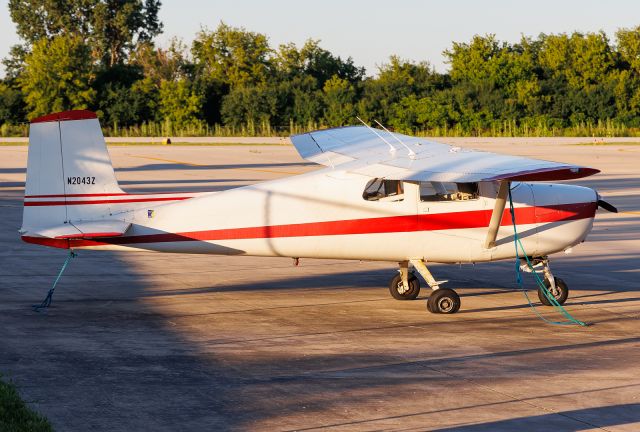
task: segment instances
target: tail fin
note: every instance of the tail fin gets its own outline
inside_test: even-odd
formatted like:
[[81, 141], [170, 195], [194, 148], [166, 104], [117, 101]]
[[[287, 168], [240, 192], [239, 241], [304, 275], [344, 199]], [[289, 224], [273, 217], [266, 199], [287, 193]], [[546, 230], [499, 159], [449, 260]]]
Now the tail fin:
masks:
[[110, 196], [124, 194], [118, 185], [97, 116], [92, 112], [84, 110], [77, 110], [51, 114], [31, 120], [29, 140], [28, 160], [22, 233], [34, 233], [46, 228], [58, 226], [78, 221], [99, 219], [110, 214], [109, 205], [72, 205], [81, 197]]

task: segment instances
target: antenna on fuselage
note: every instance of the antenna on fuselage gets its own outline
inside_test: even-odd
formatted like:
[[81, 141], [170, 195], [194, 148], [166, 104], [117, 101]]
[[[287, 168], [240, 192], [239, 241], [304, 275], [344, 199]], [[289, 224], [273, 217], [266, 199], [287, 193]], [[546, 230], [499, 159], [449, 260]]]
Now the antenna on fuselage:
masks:
[[393, 133], [391, 132], [384, 126], [381, 123], [374, 119], [375, 122], [383, 129], [388, 133], [397, 141], [402, 145], [408, 150], [408, 155], [410, 159], [415, 159], [416, 155], [414, 151], [410, 148], [403, 142]]
[[388, 141], [374, 129], [357, 116], [355, 117], [372, 132], [376, 135], [384, 142], [388, 145], [390, 149], [389, 150], [391, 154], [395, 153], [397, 149]]

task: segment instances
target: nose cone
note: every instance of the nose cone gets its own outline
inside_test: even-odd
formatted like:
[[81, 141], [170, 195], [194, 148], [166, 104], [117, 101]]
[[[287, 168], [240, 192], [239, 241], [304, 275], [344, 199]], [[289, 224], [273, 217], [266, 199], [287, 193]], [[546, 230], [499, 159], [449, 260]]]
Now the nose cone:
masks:
[[541, 255], [545, 255], [563, 250], [576, 245], [584, 241], [592, 228], [597, 206], [598, 197], [595, 190], [584, 187], [571, 185], [551, 184], [537, 184], [533, 186], [538, 237], [538, 249]]

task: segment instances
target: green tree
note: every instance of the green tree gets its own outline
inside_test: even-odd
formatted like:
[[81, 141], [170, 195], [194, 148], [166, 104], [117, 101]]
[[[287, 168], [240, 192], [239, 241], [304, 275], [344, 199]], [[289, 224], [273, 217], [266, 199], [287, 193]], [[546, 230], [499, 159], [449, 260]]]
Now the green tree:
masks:
[[398, 131], [408, 133], [415, 133], [416, 131], [431, 130], [438, 128], [444, 129], [450, 127], [458, 119], [458, 115], [457, 111], [449, 98], [445, 96], [447, 92], [441, 92], [433, 96], [418, 98], [414, 95], [410, 95], [404, 98], [400, 101], [392, 105], [393, 115], [389, 124]]
[[14, 83], [10, 81], [0, 81], [0, 125], [5, 124], [3, 123], [15, 124], [23, 121], [24, 115], [24, 101], [20, 89], [15, 87]]
[[79, 37], [92, 48], [93, 57], [107, 67], [123, 63], [127, 56], [138, 44], [150, 41], [162, 31], [162, 25], [158, 19], [160, 0], [75, 0], [67, 1], [45, 0], [9, 0], [9, 9], [11, 17], [16, 25], [18, 35], [30, 46], [43, 39], [51, 39], [58, 36], [73, 35]]
[[576, 125], [584, 123], [610, 119], [616, 116], [615, 90], [616, 86], [611, 76], [616, 66], [616, 57], [605, 33], [590, 33], [584, 34], [576, 32], [570, 35], [565, 34], [540, 36], [539, 64], [541, 71], [541, 86], [545, 101], [540, 113], [555, 119], [563, 126]]
[[328, 80], [331, 80], [334, 76], [354, 84], [362, 80], [365, 74], [365, 69], [355, 65], [351, 56], [344, 61], [340, 56], [336, 57], [329, 51], [324, 49], [319, 46], [319, 41], [309, 39], [299, 52], [304, 64], [303, 72], [311, 76], [316, 79], [320, 88], [323, 88]]
[[96, 109], [103, 123], [107, 125], [130, 126], [157, 119], [155, 109], [157, 102], [160, 84], [143, 75], [143, 69], [137, 65], [117, 65], [113, 67], [101, 70], [93, 83], [93, 87], [97, 92], [95, 103], [92, 108]]
[[332, 127], [341, 126], [352, 123], [355, 119], [355, 108], [354, 104], [356, 93], [352, 84], [345, 79], [340, 78], [336, 74], [326, 82], [323, 89], [325, 106], [324, 113], [324, 120], [327, 125]]
[[550, 75], [567, 81], [568, 85], [574, 88], [584, 89], [602, 82], [614, 65], [614, 57], [607, 36], [603, 33], [589, 33], [585, 35], [576, 32], [570, 36], [565, 34], [555, 35], [541, 35], [542, 46], [540, 53], [540, 64]]
[[[451, 66], [450, 74], [455, 88], [454, 94], [459, 98], [469, 98], [470, 100], [462, 101], [461, 107], [468, 106], [477, 111], [484, 111], [484, 118], [488, 121], [497, 118], [512, 120], [532, 114], [531, 109], [536, 106], [540, 91], [539, 75], [536, 65], [539, 47], [529, 39], [523, 37], [520, 43], [512, 45], [498, 42], [493, 34], [485, 36], [475, 36], [470, 43], [454, 43], [452, 49], [444, 52]], [[488, 123], [482, 127], [489, 127]]]
[[360, 116], [367, 120], [375, 119], [383, 123], [389, 123], [397, 112], [392, 106], [404, 98], [411, 95], [417, 98], [424, 97], [449, 86], [444, 75], [436, 73], [428, 62], [417, 63], [401, 59], [397, 56], [391, 56], [389, 62], [379, 67], [377, 78], [370, 78], [365, 80], [362, 87], [362, 95], [358, 104], [358, 111]]
[[627, 63], [632, 70], [636, 73], [640, 73], [640, 26], [630, 29], [621, 29], [616, 32], [616, 37], [617, 51], [623, 61]]
[[191, 49], [195, 64], [200, 69], [200, 73], [209, 79], [222, 82], [232, 87], [265, 83], [269, 77], [271, 67], [270, 56], [272, 52], [265, 35], [248, 31], [243, 28], [234, 28], [221, 22], [215, 31], [201, 30], [196, 36]]
[[160, 85], [159, 98], [159, 111], [162, 118], [171, 122], [179, 127], [198, 124], [200, 121], [199, 116], [202, 106], [202, 96], [196, 93], [190, 83], [183, 79], [176, 81], [165, 81]]
[[291, 120], [300, 125], [309, 125], [317, 123], [322, 116], [323, 112], [323, 94], [322, 90], [317, 88], [317, 80], [311, 76], [307, 75], [302, 75], [291, 80], [283, 80], [280, 85], [281, 91], [287, 97], [280, 100], [282, 104], [279, 110], [285, 114], [281, 117], [281, 124], [285, 124]]
[[277, 111], [277, 89], [264, 85], [256, 86], [243, 86], [233, 88], [229, 94], [224, 97], [222, 104], [222, 116], [226, 124], [236, 127], [240, 127], [246, 125], [250, 128], [254, 128], [259, 125], [264, 124], [270, 124]]
[[191, 78], [193, 74], [193, 65], [188, 57], [187, 48], [180, 39], [174, 38], [170, 41], [169, 47], [165, 49], [156, 47], [151, 43], [145, 43], [140, 45], [132, 55], [130, 63], [141, 68], [145, 77], [150, 79], [159, 86], [162, 81], [174, 81], [187, 76]]
[[160, 6], [160, 0], [109, 0], [102, 0], [93, 5], [91, 21], [93, 31], [89, 39], [98, 51], [103, 64], [112, 66], [123, 62], [126, 57], [138, 44], [149, 42], [162, 31], [162, 25], [158, 19], [158, 14]]
[[95, 90], [91, 88], [91, 82], [93, 78], [90, 50], [86, 44], [78, 36], [57, 36], [50, 40], [42, 39], [34, 44], [32, 52], [25, 58], [25, 71], [17, 80], [24, 95], [28, 110], [29, 116], [34, 117], [56, 111], [88, 108], [95, 95]]

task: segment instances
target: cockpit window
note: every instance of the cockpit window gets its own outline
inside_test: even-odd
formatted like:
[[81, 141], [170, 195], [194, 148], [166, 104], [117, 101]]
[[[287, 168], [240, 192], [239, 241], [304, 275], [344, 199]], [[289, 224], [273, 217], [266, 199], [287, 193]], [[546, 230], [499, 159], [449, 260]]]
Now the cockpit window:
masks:
[[474, 200], [479, 198], [478, 183], [463, 183], [441, 182], [420, 182], [420, 198], [422, 202], [445, 201], [461, 201]]
[[377, 178], [368, 182], [363, 193], [363, 199], [370, 201], [400, 201], [404, 200], [403, 182], [398, 180], [388, 180]]

